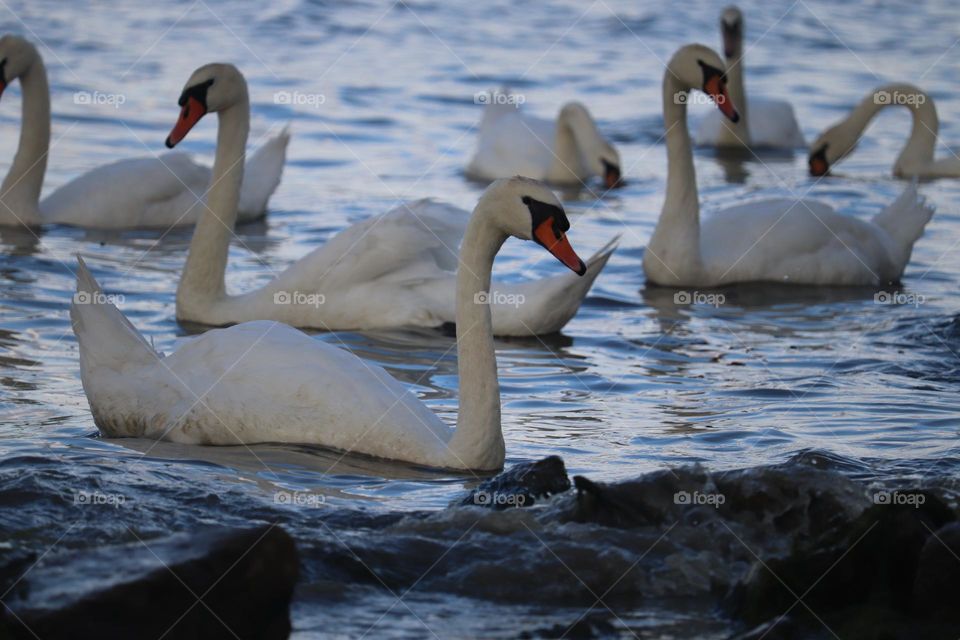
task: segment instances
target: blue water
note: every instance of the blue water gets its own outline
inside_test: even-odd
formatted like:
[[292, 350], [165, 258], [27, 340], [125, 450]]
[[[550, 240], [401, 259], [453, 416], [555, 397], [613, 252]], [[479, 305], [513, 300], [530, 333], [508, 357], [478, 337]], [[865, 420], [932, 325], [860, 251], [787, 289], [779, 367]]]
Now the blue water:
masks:
[[[756, 287], [725, 290], [724, 305], [676, 305], [671, 291], [645, 287], [640, 261], [662, 205], [667, 171], [660, 110], [663, 63], [679, 45], [698, 40], [719, 49], [718, 5], [650, 2], [310, 2], [63, 3], [32, 0], [0, 6], [0, 30], [19, 33], [38, 43], [50, 76], [54, 121], [45, 193], [93, 166], [120, 158], [158, 153], [178, 113], [177, 98], [187, 77], [199, 63], [230, 60], [243, 70], [251, 87], [253, 147], [290, 123], [292, 138], [282, 184], [271, 200], [268, 221], [239, 228], [231, 249], [227, 285], [234, 292], [254, 287], [346, 226], [414, 198], [433, 196], [471, 209], [483, 187], [463, 179], [481, 112], [474, 94], [506, 84], [524, 96], [528, 111], [550, 117], [568, 99], [582, 100], [620, 149], [627, 186], [600, 199], [590, 192], [567, 195], [571, 243], [585, 256], [622, 233], [621, 245], [579, 313], [560, 336], [497, 343], [508, 465], [558, 453], [572, 472], [608, 481], [696, 461], [715, 471], [781, 462], [799, 451], [816, 448], [873, 471], [923, 478], [943, 460], [958, 457], [960, 338], [957, 316], [960, 179], [921, 184], [921, 191], [937, 210], [904, 275], [903, 287], [920, 305], [877, 305], [873, 290], [827, 290]], [[440, 510], [477, 479], [422, 471], [297, 447], [197, 448], [98, 438], [80, 383], [76, 343], [67, 318], [76, 252], [97, 266], [107, 292], [124, 294], [123, 312], [165, 352], [192, 329], [174, 321], [174, 294], [190, 231], [108, 233], [52, 228], [43, 233], [0, 230], [0, 478], [37, 477], [38, 486], [110, 486], [147, 509], [160, 494], [169, 508], [122, 516], [156, 533], [204, 522], [261, 520], [277, 489], [315, 492], [341, 513]], [[941, 116], [941, 155], [960, 152], [957, 5], [947, 2], [845, 4], [806, 1], [746, 3], [748, 93], [791, 100], [808, 141], [879, 83], [898, 80], [916, 83], [930, 92]], [[871, 217], [904, 188], [889, 172], [910, 127], [907, 113], [888, 109], [871, 127], [856, 152], [823, 181], [807, 177], [805, 155], [730, 161], [699, 152], [696, 165], [704, 212], [756, 196], [811, 196], [852, 215]], [[432, 624], [438, 635], [514, 635], [520, 627], [500, 619], [489, 600], [417, 592], [380, 618], [395, 598], [373, 587], [353, 602], [327, 603], [339, 586], [309, 572], [294, 609], [294, 627], [305, 637], [322, 632], [333, 615], [348, 635], [421, 637]], [[450, 337], [431, 331], [317, 335], [384, 366], [451, 421], [456, 408], [456, 363]], [[89, 537], [127, 536], [117, 523], [68, 510], [63, 518], [25, 522], [18, 535], [39, 548], [91, 544]], [[519, 279], [555, 275], [563, 267], [531, 245], [509, 241], [496, 269]], [[0, 101], [0, 164], [10, 162], [19, 136], [19, 85], [12, 84]], [[657, 638], [685, 620], [710, 620], [688, 608], [644, 613], [632, 621]], [[216, 126], [204, 120], [182, 147], [212, 163]], [[316, 513], [289, 509], [289, 527], [324, 538]], [[553, 622], [575, 616], [541, 607], [514, 613], [519, 621]], [[75, 104], [78, 90], [124, 96], [120, 106]], [[174, 498], [183, 488], [236, 501], [230, 507]], [[322, 97], [311, 104], [278, 105], [273, 96], [282, 91]], [[85, 525], [69, 529], [73, 513]]]

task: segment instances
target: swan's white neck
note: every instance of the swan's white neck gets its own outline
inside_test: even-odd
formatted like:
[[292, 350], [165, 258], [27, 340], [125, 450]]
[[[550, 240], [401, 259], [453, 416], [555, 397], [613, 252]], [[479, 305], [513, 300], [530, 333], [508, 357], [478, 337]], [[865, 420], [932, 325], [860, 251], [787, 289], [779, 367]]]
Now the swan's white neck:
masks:
[[229, 107], [218, 112], [219, 121], [216, 153], [210, 190], [205, 201], [195, 205], [203, 208], [195, 229], [177, 292], [177, 305], [178, 317], [192, 318], [191, 309], [195, 306], [207, 306], [226, 297], [225, 276], [230, 240], [236, 221], [244, 168], [244, 154], [249, 131], [249, 101], [245, 92], [242, 98]]
[[39, 200], [46, 167], [50, 138], [50, 97], [46, 71], [42, 59], [36, 54], [25, 73], [19, 77], [22, 90], [22, 119], [19, 143], [15, 158], [0, 190], [0, 224], [39, 226], [42, 222], [39, 209]]
[[726, 118], [722, 118], [722, 126], [717, 140], [719, 145], [737, 147], [748, 147], [751, 143], [748, 126], [748, 115], [744, 76], [744, 64], [741, 45], [737, 47], [732, 56], [726, 59], [727, 93], [739, 115], [739, 119], [736, 124]]
[[669, 71], [665, 75], [663, 86], [663, 107], [668, 165], [666, 196], [659, 220], [647, 249], [652, 254], [643, 261], [649, 277], [662, 285], [678, 281], [691, 282], [701, 273], [699, 205], [691, 141], [687, 125], [687, 108], [685, 103], [674, 98], [679, 93], [690, 90]]
[[[894, 83], [879, 88], [864, 98], [847, 119], [847, 124], [852, 128], [850, 133], [855, 141], [881, 109], [893, 106], [903, 106], [909, 109], [912, 116], [912, 127], [908, 141], [898, 157], [893, 170], [898, 175], [908, 175], [919, 171], [933, 162], [939, 124], [937, 113], [932, 99], [924, 92], [913, 85], [898, 83]], [[877, 100], [878, 95], [890, 96], [888, 100]]]
[[462, 241], [456, 288], [456, 320], [459, 385], [459, 409], [456, 429], [447, 445], [457, 463], [473, 469], [496, 469], [503, 465], [505, 447], [501, 427], [500, 396], [490, 306], [478, 303], [478, 294], [489, 291], [494, 258], [508, 236], [491, 221], [493, 212], [487, 210], [482, 201], [473, 213]]
[[580, 145], [574, 128], [562, 111], [557, 119], [553, 145], [553, 160], [546, 176], [547, 181], [565, 183], [575, 182], [586, 177], [581, 158]]

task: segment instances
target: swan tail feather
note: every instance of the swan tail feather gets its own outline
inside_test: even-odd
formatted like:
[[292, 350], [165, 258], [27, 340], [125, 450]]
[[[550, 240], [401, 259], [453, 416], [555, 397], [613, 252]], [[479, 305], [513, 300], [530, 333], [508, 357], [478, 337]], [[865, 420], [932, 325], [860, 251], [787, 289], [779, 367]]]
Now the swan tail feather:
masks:
[[907, 186], [899, 197], [873, 218], [873, 223], [883, 229], [890, 237], [899, 253], [901, 270], [909, 262], [913, 245], [923, 233], [925, 227], [934, 213], [934, 207], [926, 203], [925, 198], [918, 193], [917, 183], [915, 179], [911, 184]]
[[495, 284], [497, 290], [523, 295], [505, 300], [521, 300], [521, 304], [510, 310], [498, 309], [499, 304], [493, 306], [494, 334], [504, 336], [525, 336], [555, 333], [561, 330], [575, 315], [596, 279], [605, 267], [618, 245], [621, 236], [617, 235], [586, 261], [587, 269], [583, 276], [567, 273], [544, 279], [515, 285]]
[[79, 344], [82, 370], [92, 366], [107, 366], [117, 369], [126, 364], [154, 362], [162, 356], [155, 351], [142, 335], [107, 297], [81, 257], [78, 254], [77, 287], [70, 308], [71, 323]]
[[280, 183], [286, 159], [286, 152], [290, 137], [289, 127], [284, 127], [280, 134], [266, 142], [250, 157], [245, 166], [239, 204], [239, 221], [244, 222], [259, 219], [265, 215], [268, 200]]

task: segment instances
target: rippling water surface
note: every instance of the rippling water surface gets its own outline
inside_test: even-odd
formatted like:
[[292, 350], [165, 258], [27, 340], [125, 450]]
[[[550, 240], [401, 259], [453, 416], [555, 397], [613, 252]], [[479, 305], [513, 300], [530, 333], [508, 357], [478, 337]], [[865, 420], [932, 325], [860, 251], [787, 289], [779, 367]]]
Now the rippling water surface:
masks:
[[[662, 204], [667, 170], [660, 109], [663, 63], [679, 45], [697, 40], [719, 49], [718, 4], [642, 2], [308, 2], [61, 3], [32, 0], [0, 7], [0, 28], [38, 41], [50, 75], [54, 122], [45, 193], [95, 165], [121, 158], [162, 152], [183, 83], [197, 64], [221, 60], [237, 63], [250, 82], [253, 147], [289, 123], [293, 134], [284, 176], [266, 222], [240, 227], [231, 248], [228, 287], [236, 292], [257, 286], [342, 228], [408, 199], [433, 196], [471, 209], [483, 187], [463, 179], [481, 113], [474, 94], [506, 84], [525, 97], [528, 111], [550, 117], [566, 99], [583, 100], [620, 149], [627, 186], [600, 199], [588, 190], [566, 195], [573, 245], [585, 256], [622, 233], [621, 245], [577, 316], [559, 336], [497, 342], [508, 465], [559, 453], [571, 472], [609, 481], [695, 461], [714, 471], [784, 462], [801, 450], [816, 449], [844, 460], [866, 477], [955, 475], [958, 433], [960, 336], [957, 314], [960, 179], [921, 184], [921, 191], [938, 209], [906, 270], [902, 291], [918, 304], [877, 304], [874, 290], [749, 287], [722, 290], [724, 305], [677, 305], [672, 291], [645, 286], [640, 260]], [[68, 319], [74, 253], [83, 253], [108, 292], [124, 295], [123, 312], [164, 352], [192, 331], [174, 321], [174, 294], [190, 231], [105, 233], [51, 227], [39, 234], [0, 230], [0, 477], [9, 503], [56, 488], [96, 486], [126, 493], [131, 504], [116, 521], [65, 507], [56, 518], [37, 507], [16, 525], [19, 536], [38, 549], [129, 539], [128, 525], [149, 534], [213, 523], [279, 518], [317, 553], [341, 543], [348, 548], [375, 514], [435, 510], [475, 545], [482, 534], [442, 510], [477, 478], [430, 472], [294, 446], [200, 448], [98, 438], [79, 379], [77, 346]], [[915, 82], [934, 96], [941, 119], [941, 154], [960, 153], [960, 92], [957, 87], [960, 14], [953, 2], [843, 4], [813, 1], [746, 4], [748, 93], [791, 100], [808, 141], [875, 86], [893, 80]], [[505, 620], [499, 604], [466, 592], [413, 590], [401, 603], [375, 584], [340, 594], [348, 580], [307, 572], [294, 609], [294, 626], [304, 637], [336, 628], [348, 634], [444, 635], [515, 635], [523, 627], [569, 622], [578, 612], [544, 602], [517, 609]], [[805, 155], [726, 161], [698, 152], [696, 166], [705, 211], [751, 197], [810, 195], [861, 218], [875, 214], [904, 188], [889, 172], [910, 127], [907, 113], [889, 109], [870, 127], [857, 152], [824, 181], [807, 177]], [[455, 418], [457, 374], [452, 338], [435, 331], [317, 334], [387, 368], [451, 421]], [[531, 278], [558, 274], [563, 267], [537, 248], [511, 239], [496, 266], [506, 277]], [[655, 636], [711, 616], [691, 606], [635, 612], [623, 623]], [[11, 161], [19, 133], [19, 86], [13, 83], [0, 101], [0, 165]], [[327, 497], [324, 508], [314, 511], [274, 505], [276, 490], [310, 491]], [[216, 126], [205, 119], [182, 147], [212, 163]], [[384, 541], [429, 555], [428, 532], [412, 530]], [[76, 104], [77, 91], [121, 94], [121, 106]], [[299, 104], [277, 104], [277, 92], [303, 96]]]

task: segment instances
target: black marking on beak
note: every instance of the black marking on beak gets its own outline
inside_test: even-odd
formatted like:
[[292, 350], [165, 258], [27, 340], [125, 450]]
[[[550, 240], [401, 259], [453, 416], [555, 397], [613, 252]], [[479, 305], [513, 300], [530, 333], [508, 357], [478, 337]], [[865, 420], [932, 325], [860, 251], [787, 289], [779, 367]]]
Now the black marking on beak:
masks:
[[532, 224], [532, 229], [535, 230], [545, 221], [549, 218], [553, 217], [553, 230], [556, 238], [558, 238], [570, 228], [570, 224], [565, 214], [564, 210], [560, 207], [537, 200], [529, 196], [523, 196], [522, 201], [528, 208], [531, 214]]
[[204, 82], [185, 89], [182, 93], [178, 101], [178, 105], [182, 107], [185, 106], [189, 97], [194, 97], [207, 111], [207, 94], [209, 87], [215, 83], [212, 78]]
[[706, 87], [706, 83], [712, 78], [716, 76], [720, 76], [721, 81], [725, 86], [727, 82], [727, 77], [725, 72], [698, 59], [698, 63], [702, 69], [703, 77], [703, 91], [708, 93]]

